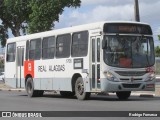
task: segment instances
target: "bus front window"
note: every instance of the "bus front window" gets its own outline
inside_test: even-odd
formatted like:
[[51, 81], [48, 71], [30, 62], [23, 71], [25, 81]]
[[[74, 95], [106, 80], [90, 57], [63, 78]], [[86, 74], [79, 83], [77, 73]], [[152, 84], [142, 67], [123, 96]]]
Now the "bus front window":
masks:
[[154, 48], [153, 41], [152, 37], [131, 36], [104, 36], [104, 40], [106, 40], [106, 48], [102, 51], [104, 51], [104, 60], [107, 65], [115, 67], [130, 68], [138, 68], [149, 67], [153, 65], [154, 65]]

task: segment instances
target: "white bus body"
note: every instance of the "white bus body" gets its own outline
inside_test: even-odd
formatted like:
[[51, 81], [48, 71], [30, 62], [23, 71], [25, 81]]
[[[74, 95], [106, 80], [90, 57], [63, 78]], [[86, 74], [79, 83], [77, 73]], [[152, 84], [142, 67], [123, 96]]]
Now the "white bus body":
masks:
[[[27, 92], [30, 97], [42, 95], [44, 90], [53, 90], [60, 91], [62, 96], [63, 95], [73, 96], [75, 92], [78, 99], [86, 99], [91, 93], [104, 92], [116, 92], [118, 97], [121, 99], [127, 99], [130, 95], [130, 91], [152, 91], [155, 89], [154, 60], [153, 44], [152, 34], [137, 26], [150, 26], [146, 24], [134, 22], [99, 22], [97, 23], [83, 25], [39, 33], [23, 36], [8, 39], [6, 46], [5, 69], [5, 83], [10, 86], [16, 88], [26, 88]], [[129, 50], [131, 48], [130, 57], [126, 53], [128, 45], [135, 46], [141, 46], [140, 48], [144, 55], [141, 57], [141, 61], [137, 62], [132, 55], [135, 48], [128, 47]], [[112, 23], [113, 27], [104, 27]], [[109, 46], [113, 52], [107, 52]], [[121, 33], [115, 33], [117, 28]], [[117, 27], [113, 25], [122, 24]], [[128, 40], [132, 39], [131, 42]]]

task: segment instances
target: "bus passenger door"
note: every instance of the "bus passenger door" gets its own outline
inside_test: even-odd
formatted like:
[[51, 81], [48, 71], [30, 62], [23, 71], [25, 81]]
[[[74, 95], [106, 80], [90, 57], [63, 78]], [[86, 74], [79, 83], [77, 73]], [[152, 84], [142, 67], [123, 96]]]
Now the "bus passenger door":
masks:
[[17, 88], [21, 88], [24, 87], [24, 47], [17, 47], [17, 60], [16, 58], [17, 62], [16, 66], [17, 65], [16, 82], [16, 86]]
[[100, 36], [96, 36], [98, 37], [92, 37], [91, 40], [91, 45], [92, 47], [91, 52], [92, 50], [91, 55], [91, 62], [92, 60], [91, 65], [90, 69], [91, 68], [90, 74], [91, 72], [92, 74], [91, 79], [92, 77], [91, 82], [92, 90], [96, 90], [100, 89], [101, 85], [100, 87]]

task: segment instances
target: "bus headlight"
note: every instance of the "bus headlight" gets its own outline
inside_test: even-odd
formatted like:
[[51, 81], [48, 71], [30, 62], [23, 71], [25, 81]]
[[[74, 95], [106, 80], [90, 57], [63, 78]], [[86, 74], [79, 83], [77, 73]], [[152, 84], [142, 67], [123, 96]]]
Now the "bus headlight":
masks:
[[104, 72], [105, 75], [109, 81], [119, 82], [118, 81], [118, 80], [112, 73], [108, 72]]
[[147, 78], [145, 81], [151, 81], [155, 79], [155, 73], [151, 73]]

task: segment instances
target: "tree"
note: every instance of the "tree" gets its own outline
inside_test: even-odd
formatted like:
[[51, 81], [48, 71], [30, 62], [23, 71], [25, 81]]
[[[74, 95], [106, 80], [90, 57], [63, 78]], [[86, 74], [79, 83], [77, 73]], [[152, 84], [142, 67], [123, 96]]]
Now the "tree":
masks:
[[155, 55], [156, 57], [160, 57], [160, 47], [158, 46], [156, 46], [155, 49]]
[[5, 46], [6, 42], [6, 40], [8, 37], [8, 31], [6, 26], [0, 25], [0, 37], [1, 45], [4, 46]]
[[[52, 29], [54, 26], [54, 22], [59, 20], [59, 15], [63, 13], [65, 7], [79, 7], [81, 2], [80, 0], [0, 0], [0, 18], [2, 22], [2, 26], [0, 28], [0, 34], [2, 46], [5, 46], [5, 42], [8, 36], [8, 29], [11, 29], [13, 35], [15, 36], [19, 36], [26, 33], [28, 30], [28, 33], [33, 33], [45, 31]], [[1, 32], [3, 28], [4, 32]]]
[[31, 0], [30, 5], [31, 8], [33, 12], [32, 13], [29, 17], [30, 18], [29, 25], [29, 29], [28, 27], [29, 33], [31, 33], [40, 32], [49, 30], [53, 28], [54, 27], [54, 23], [55, 21], [59, 21], [59, 15], [63, 13], [65, 7], [75, 7], [75, 8], [80, 6], [81, 1], [79, 0]]
[[3, 30], [5, 30], [5, 33], [1, 32], [0, 35], [1, 33], [1, 42], [2, 46], [5, 46], [6, 40], [8, 37], [8, 29], [11, 29], [13, 35], [15, 36], [19, 36], [21, 35], [20, 32], [23, 31], [24, 31], [25, 27], [24, 23], [26, 23], [26, 21], [30, 18], [28, 17], [31, 12], [31, 9], [28, 7], [27, 7], [29, 3], [29, 0], [1, 0], [0, 11], [0, 18], [2, 22]]

